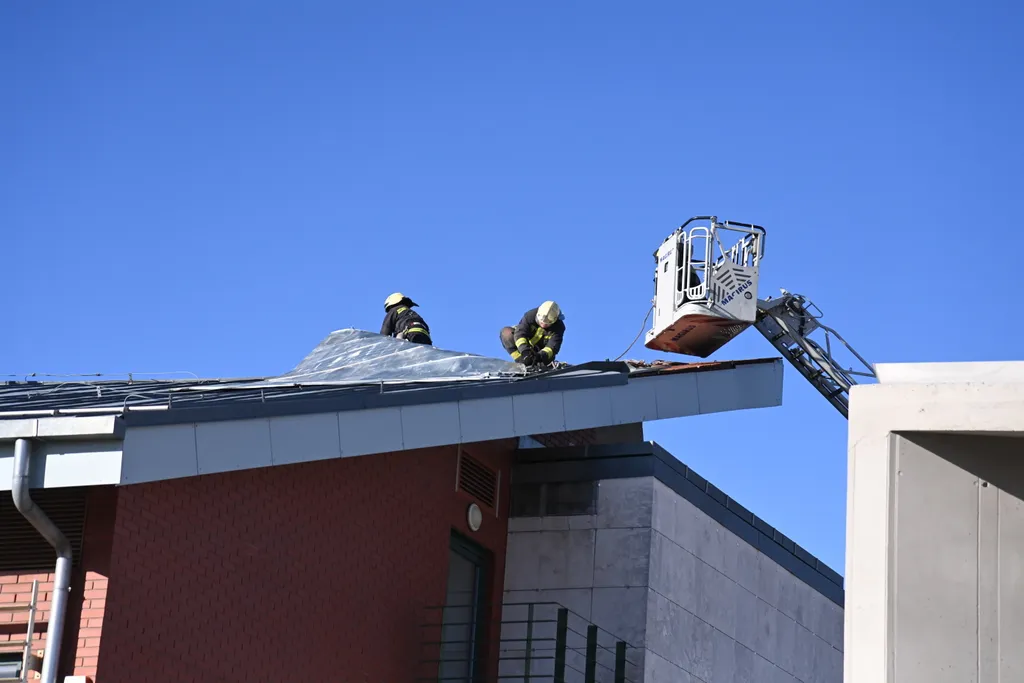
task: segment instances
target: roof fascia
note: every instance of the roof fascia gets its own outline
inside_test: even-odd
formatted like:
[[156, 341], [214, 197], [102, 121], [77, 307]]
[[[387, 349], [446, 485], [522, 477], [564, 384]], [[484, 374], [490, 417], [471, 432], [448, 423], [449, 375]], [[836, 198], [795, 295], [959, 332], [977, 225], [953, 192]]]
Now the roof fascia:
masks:
[[553, 383], [561, 390], [350, 410], [178, 424], [131, 426], [126, 431], [122, 483], [129, 484], [301, 462], [490, 441], [611, 426], [731, 410], [781, 405], [782, 379], [781, 362], [706, 372], [639, 378], [604, 386], [565, 382]]
[[[482, 442], [605, 427], [716, 412], [782, 405], [782, 361], [726, 369], [633, 378], [614, 372], [590, 377], [539, 380], [492, 387], [468, 387], [469, 391], [406, 392], [397, 403], [380, 405], [363, 397], [342, 411], [323, 401], [276, 405], [255, 404], [266, 412], [253, 415], [240, 412], [215, 413], [211, 407], [202, 416], [184, 409], [172, 423], [140, 424], [115, 416], [42, 418], [8, 422], [7, 438], [35, 438], [37, 458], [32, 462], [41, 486], [129, 484], [319, 460]], [[14, 449], [0, 449], [0, 487], [9, 488]], [[135, 417], [154, 417], [150, 412]]]
[[[30, 488], [53, 488], [108, 485], [116, 485], [121, 482], [123, 449], [123, 441], [106, 438], [85, 437], [75, 440], [64, 438], [46, 441], [35, 439], [32, 451], [29, 482]], [[10, 491], [13, 483], [14, 446], [13, 441], [0, 443], [0, 491]]]
[[68, 439], [73, 440], [93, 439], [98, 440], [119, 440], [123, 438], [125, 426], [124, 421], [120, 415], [103, 415], [101, 416], [73, 416], [46, 417], [6, 420], [0, 421], [0, 442], [24, 438], [52, 440]]
[[331, 397], [308, 399], [291, 399], [283, 397], [264, 402], [242, 402], [203, 407], [172, 408], [162, 411], [127, 412], [124, 417], [127, 426], [133, 427], [221, 421], [360, 410], [433, 404], [457, 401], [524, 395], [574, 389], [595, 388], [626, 385], [628, 378], [625, 374], [607, 372], [590, 376], [555, 378], [538, 377], [534, 379], [459, 386], [437, 387], [426, 385], [421, 389], [406, 389], [398, 391], [358, 391]]

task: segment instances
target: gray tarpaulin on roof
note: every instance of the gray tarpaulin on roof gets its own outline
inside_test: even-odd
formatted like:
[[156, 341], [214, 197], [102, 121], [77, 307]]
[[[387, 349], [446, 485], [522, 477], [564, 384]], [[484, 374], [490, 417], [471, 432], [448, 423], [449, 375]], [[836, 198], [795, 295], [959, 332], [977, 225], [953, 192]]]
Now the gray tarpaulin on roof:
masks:
[[359, 383], [401, 381], [406, 382], [523, 376], [525, 372], [522, 366], [511, 362], [459, 352], [443, 350], [430, 346], [412, 343], [361, 330], [344, 329], [333, 332], [289, 373], [265, 380], [271, 384], [284, 383], [348, 382]]

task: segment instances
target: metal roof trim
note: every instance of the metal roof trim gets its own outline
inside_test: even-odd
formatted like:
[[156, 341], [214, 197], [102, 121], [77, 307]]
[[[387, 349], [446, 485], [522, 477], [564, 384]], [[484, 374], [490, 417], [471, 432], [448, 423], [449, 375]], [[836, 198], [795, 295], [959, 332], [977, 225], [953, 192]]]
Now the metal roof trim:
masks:
[[149, 426], [196, 422], [222, 421], [329, 412], [343, 412], [380, 408], [424, 405], [473, 399], [507, 397], [555, 391], [625, 385], [629, 378], [623, 373], [610, 373], [604, 372], [581, 377], [544, 378], [541, 374], [528, 379], [480, 381], [432, 386], [389, 391], [373, 392], [373, 388], [380, 385], [361, 385], [349, 388], [364, 390], [348, 392], [345, 387], [338, 387], [339, 394], [316, 398], [290, 397], [286, 395], [265, 401], [230, 402], [219, 405], [181, 407], [158, 413], [150, 412], [144, 414], [129, 412], [124, 415], [127, 426]]
[[297, 383], [289, 385], [250, 385], [221, 380], [171, 380], [58, 384], [54, 388], [43, 384], [8, 385], [0, 393], [0, 406], [15, 409], [0, 412], [0, 422], [33, 417], [109, 414], [123, 415], [126, 425], [165, 425], [190, 422], [205, 422], [358, 410], [541, 393], [550, 391], [594, 388], [626, 384], [631, 381], [680, 374], [693, 374], [752, 365], [777, 363], [779, 359], [753, 359], [749, 360], [656, 365], [637, 369], [624, 362], [596, 361], [527, 376], [485, 379], [469, 378], [444, 382], [425, 380], [406, 382], [393, 381], [368, 383], [329, 382]]

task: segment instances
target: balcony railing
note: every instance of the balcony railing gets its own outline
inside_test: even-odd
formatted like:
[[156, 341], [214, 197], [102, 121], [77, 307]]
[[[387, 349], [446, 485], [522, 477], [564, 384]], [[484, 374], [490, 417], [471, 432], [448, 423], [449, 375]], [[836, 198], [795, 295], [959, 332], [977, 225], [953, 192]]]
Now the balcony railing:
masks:
[[[500, 610], [501, 620], [487, 620], [488, 629], [473, 621], [465, 607], [433, 607], [425, 609], [419, 681], [446, 683], [636, 683], [642, 679], [642, 651], [559, 604], [552, 602], [529, 602], [525, 603], [506, 603], [491, 609]], [[479, 634], [477, 641], [470, 634]]]

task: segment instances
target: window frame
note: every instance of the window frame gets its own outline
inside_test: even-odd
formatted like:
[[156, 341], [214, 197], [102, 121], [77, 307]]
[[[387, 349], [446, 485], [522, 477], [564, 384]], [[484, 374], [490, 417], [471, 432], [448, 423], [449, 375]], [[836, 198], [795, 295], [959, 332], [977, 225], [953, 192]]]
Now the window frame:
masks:
[[[489, 610], [490, 584], [492, 573], [492, 555], [487, 549], [453, 529], [450, 536], [449, 547], [449, 560], [454, 553], [471, 563], [474, 569], [472, 602], [470, 606], [472, 627], [470, 631], [469, 653], [469, 672], [467, 683], [477, 683], [484, 680], [486, 672], [487, 643]], [[451, 576], [452, 565], [450, 561], [446, 578]], [[446, 593], [445, 610], [449, 607]]]

